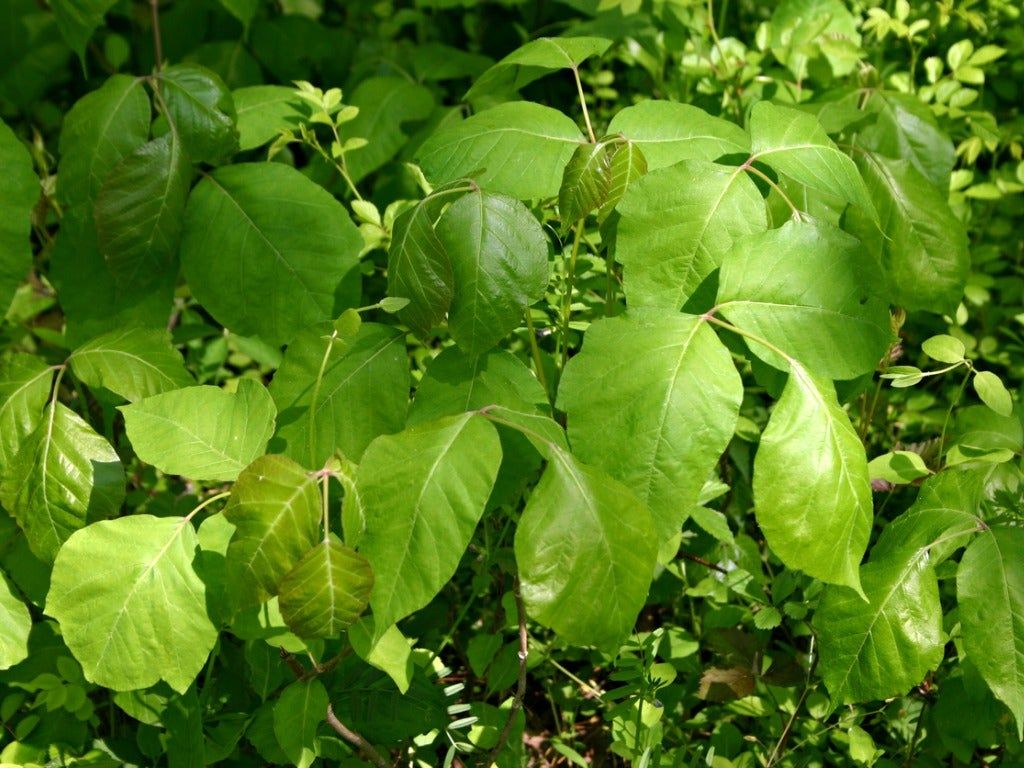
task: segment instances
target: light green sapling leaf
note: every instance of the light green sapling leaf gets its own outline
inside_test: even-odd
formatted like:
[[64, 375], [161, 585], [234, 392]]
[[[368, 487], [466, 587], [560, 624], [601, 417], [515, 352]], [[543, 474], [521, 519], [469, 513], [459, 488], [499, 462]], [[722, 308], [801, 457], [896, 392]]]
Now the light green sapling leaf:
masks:
[[15, 595], [5, 574], [0, 570], [0, 670], [8, 669], [25, 659], [29, 653], [28, 643], [29, 633], [32, 626], [32, 619], [27, 606]]
[[32, 265], [32, 250], [30, 239], [32, 211], [40, 195], [40, 184], [33, 167], [32, 157], [8, 125], [0, 119], [0, 177], [4, 180], [0, 187], [0, 209], [5, 213], [0, 218], [0, 315], [5, 314], [17, 287], [25, 280]]
[[55, 563], [45, 611], [59, 622], [64, 640], [91, 682], [118, 691], [146, 688], [164, 679], [177, 692], [184, 692], [200, 672], [218, 635], [206, 612], [205, 587], [193, 569], [197, 546], [196, 534], [188, 519], [177, 517], [158, 518], [148, 515], [135, 515], [92, 525], [76, 533], [62, 546]]
[[998, 376], [990, 371], [978, 371], [975, 375], [972, 382], [975, 390], [982, 402], [999, 415], [1009, 417], [1013, 410], [1013, 401], [1010, 394]]
[[945, 334], [940, 334], [926, 339], [922, 344], [922, 350], [930, 357], [936, 361], [951, 364], [958, 363], [964, 359], [966, 352], [963, 342], [956, 338]]
[[175, 474], [199, 480], [234, 480], [251, 461], [263, 453], [274, 428], [275, 406], [265, 387], [251, 379], [240, 379], [237, 391], [233, 393], [208, 385], [186, 387], [150, 397], [121, 407], [129, 440], [141, 460], [168, 474]]
[[33, 432], [43, 417], [45, 405], [49, 397], [54, 371], [38, 358], [21, 352], [0, 358], [0, 479], [17, 454], [23, 441]]
[[157, 394], [192, 385], [194, 381], [186, 369], [180, 353], [172, 346], [168, 332], [155, 329], [128, 328], [104, 334], [78, 347], [68, 359], [75, 376], [90, 387], [103, 387], [132, 402]]

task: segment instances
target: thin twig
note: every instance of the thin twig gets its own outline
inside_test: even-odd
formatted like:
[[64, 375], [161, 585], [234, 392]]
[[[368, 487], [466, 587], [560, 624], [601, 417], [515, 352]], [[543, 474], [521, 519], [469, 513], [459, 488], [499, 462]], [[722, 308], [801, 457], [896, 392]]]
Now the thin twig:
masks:
[[521, 596], [520, 582], [517, 575], [514, 585], [514, 597], [517, 613], [519, 641], [519, 666], [517, 688], [510, 709], [509, 715], [494, 747], [489, 753], [483, 766], [489, 766], [496, 761], [507, 741], [511, 732], [517, 713], [522, 709], [527, 687], [527, 665], [529, 638], [527, 629], [525, 605]]
[[354, 746], [368, 759], [380, 768], [390, 768], [390, 763], [363, 737], [350, 729], [339, 720], [333, 711], [333, 707], [329, 704], [327, 708], [326, 721], [341, 737]]
[[[813, 657], [807, 672], [804, 688], [797, 702], [793, 712], [787, 722], [766, 764], [766, 768], [771, 768], [783, 754], [794, 724], [811, 689], [811, 681], [818, 662], [818, 656], [812, 644], [811, 651]], [[811, 643], [815, 642], [812, 636]]]
[[155, 66], [156, 73], [161, 72], [163, 57], [162, 42], [159, 18], [159, 0], [150, 0], [150, 4], [152, 24], [152, 30], [154, 46]]
[[700, 556], [682, 550], [677, 554], [683, 559], [698, 564], [723, 574], [728, 574], [728, 571], [724, 568]]

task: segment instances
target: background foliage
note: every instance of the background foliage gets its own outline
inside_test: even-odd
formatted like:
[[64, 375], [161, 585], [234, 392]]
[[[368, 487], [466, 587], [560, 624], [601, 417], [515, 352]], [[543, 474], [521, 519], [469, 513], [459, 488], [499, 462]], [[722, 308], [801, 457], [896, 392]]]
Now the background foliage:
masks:
[[1023, 120], [1024, 30], [1017, 2], [581, 0], [417, 0], [413, 2], [0, 0], [0, 630], [0, 765], [616, 765], [665, 766], [1024, 764], [1024, 535], [1020, 527], [1024, 433], [1017, 401], [1024, 370]]

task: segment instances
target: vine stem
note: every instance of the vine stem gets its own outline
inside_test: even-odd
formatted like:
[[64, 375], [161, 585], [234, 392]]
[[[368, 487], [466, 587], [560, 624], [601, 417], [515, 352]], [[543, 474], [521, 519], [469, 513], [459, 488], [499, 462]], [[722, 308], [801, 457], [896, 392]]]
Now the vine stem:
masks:
[[349, 728], [337, 718], [333, 710], [333, 706], [328, 703], [326, 718], [327, 724], [344, 739], [359, 749], [365, 757], [380, 768], [390, 768], [390, 763], [362, 736]]
[[952, 401], [946, 413], [944, 420], [939, 443], [939, 454], [938, 463], [940, 464], [946, 452], [945, 441], [948, 427], [951, 416], [954, 409], [960, 400], [974, 370], [969, 364], [967, 373], [964, 377], [957, 391], [956, 397]]
[[155, 71], [159, 74], [162, 68], [163, 55], [162, 44], [162, 40], [159, 16], [159, 0], [150, 0], [149, 4], [151, 13], [153, 41], [154, 45]]
[[330, 472], [323, 472], [321, 475], [321, 484], [322, 490], [321, 494], [322, 500], [322, 514], [324, 531], [323, 536], [323, 541], [325, 544], [329, 542], [329, 491]]
[[315, 456], [316, 434], [315, 428], [317, 400], [324, 375], [334, 344], [338, 337], [337, 329], [334, 329], [328, 341], [314, 384], [309, 409], [309, 436], [308, 440], [309, 458], [311, 465], [315, 464]]
[[232, 493], [229, 491], [224, 491], [206, 499], [195, 507], [183, 520], [182, 524], [188, 523], [197, 513], [219, 500], [229, 497]]
[[573, 242], [567, 270], [565, 294], [563, 299], [561, 367], [564, 370], [568, 357], [571, 308], [576, 266], [581, 242], [584, 222], [581, 218], [575, 225]]
[[525, 312], [525, 319], [529, 340], [532, 358], [537, 378], [548, 397], [549, 401], [551, 400], [551, 394], [548, 386], [535, 330], [532, 319], [531, 311], [528, 306]]
[[586, 103], [578, 66], [572, 66], [572, 70], [579, 98], [590, 143], [596, 144], [597, 140], [594, 132]]
[[760, 336], [751, 332], [715, 317], [714, 313], [718, 311], [720, 307], [716, 306], [701, 316], [703, 320], [735, 333], [758, 343], [777, 354], [784, 359], [791, 365], [797, 364], [796, 360], [781, 349]]
[[517, 688], [513, 698], [508, 717], [495, 745], [489, 753], [484, 765], [488, 766], [496, 762], [510, 735], [517, 713], [522, 709], [527, 687], [527, 662], [529, 650], [529, 637], [527, 627], [526, 609], [521, 594], [520, 578], [516, 575], [513, 592], [516, 608], [518, 625], [519, 647], [518, 656], [519, 662]]
[[802, 213], [776, 182], [775, 182], [766, 174], [750, 164], [753, 160], [749, 160], [740, 168], [756, 175], [767, 183], [772, 189], [778, 193], [791, 209], [793, 217], [800, 221], [803, 217]]
[[810, 651], [813, 657], [808, 669], [804, 687], [795, 707], [771, 753], [765, 768], [771, 768], [782, 755], [796, 720], [805, 701], [811, 689], [810, 682], [818, 662], [818, 657], [814, 644], [814, 639], [812, 635]]

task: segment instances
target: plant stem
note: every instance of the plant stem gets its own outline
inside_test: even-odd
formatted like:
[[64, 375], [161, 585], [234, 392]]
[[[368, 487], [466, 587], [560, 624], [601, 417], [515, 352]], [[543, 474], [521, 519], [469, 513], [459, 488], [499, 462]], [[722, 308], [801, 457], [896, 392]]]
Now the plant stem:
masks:
[[322, 517], [323, 526], [324, 530], [323, 535], [323, 540], [325, 544], [329, 542], [329, 488], [330, 474], [325, 472], [321, 477]]
[[390, 768], [390, 763], [362, 736], [349, 728], [338, 719], [333, 710], [333, 706], [329, 704], [326, 713], [326, 721], [342, 738], [357, 748], [369, 760], [380, 768]]
[[565, 285], [565, 294], [563, 298], [562, 327], [562, 339], [561, 362], [560, 368], [564, 369], [568, 358], [571, 308], [576, 266], [577, 262], [584, 224], [583, 219], [579, 219], [575, 226], [573, 243], [567, 269]]
[[533, 324], [530, 307], [527, 307], [525, 314], [526, 325], [528, 333], [532, 359], [536, 375], [546, 394], [550, 403], [552, 395], [549, 389], [537, 340], [536, 332]]
[[162, 40], [159, 17], [159, 0], [150, 0], [149, 2], [151, 13], [153, 42], [154, 44], [155, 72], [159, 74], [162, 68], [163, 53], [162, 44]]
[[811, 689], [810, 682], [819, 659], [815, 652], [813, 635], [812, 637], [810, 651], [813, 657], [807, 673], [803, 690], [790, 717], [787, 722], [764, 768], [771, 768], [783, 754], [787, 742], [797, 717]]
[[677, 554], [683, 559], [698, 564], [723, 574], [728, 574], [728, 571], [720, 566], [700, 556], [681, 550]]
[[308, 443], [310, 467], [316, 463], [315, 453], [316, 441], [316, 418], [317, 400], [325, 371], [335, 342], [338, 337], [337, 329], [334, 329], [328, 341], [313, 388], [309, 408], [309, 422]]
[[514, 596], [516, 607], [518, 624], [519, 646], [518, 656], [519, 662], [517, 688], [510, 709], [508, 717], [495, 745], [490, 752], [485, 764], [489, 766], [496, 761], [509, 737], [517, 714], [523, 707], [527, 684], [527, 665], [529, 638], [527, 629], [525, 605], [521, 596], [520, 582], [517, 575], [514, 585]]
[[578, 66], [573, 66], [572, 69], [579, 98], [589, 138], [590, 143], [595, 144], [597, 141], [591, 122], [579, 73]]
[[188, 522], [199, 512], [205, 508], [219, 500], [229, 497], [231, 495], [230, 491], [225, 491], [208, 498], [199, 504], [191, 511], [186, 516], [183, 521], [183, 524]]
[[775, 182], [766, 174], [750, 164], [749, 162], [740, 168], [756, 175], [766, 182], [772, 189], [778, 193], [787, 204], [791, 210], [794, 218], [798, 220], [802, 219], [803, 214], [795, 205], [776, 182]]
[[758, 335], [715, 317], [713, 313], [720, 308], [716, 306], [711, 310], [702, 316], [704, 320], [756, 342], [774, 352], [792, 365], [797, 361], [778, 347]]
[[940, 464], [946, 452], [945, 440], [950, 419], [953, 411], [962, 396], [968, 382], [973, 372], [973, 367], [969, 365], [967, 373], [963, 379], [958, 389], [955, 397], [951, 402], [945, 416], [939, 442], [939, 453], [937, 461], [937, 466]]

